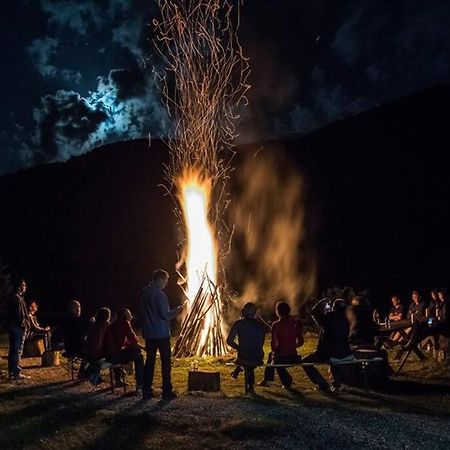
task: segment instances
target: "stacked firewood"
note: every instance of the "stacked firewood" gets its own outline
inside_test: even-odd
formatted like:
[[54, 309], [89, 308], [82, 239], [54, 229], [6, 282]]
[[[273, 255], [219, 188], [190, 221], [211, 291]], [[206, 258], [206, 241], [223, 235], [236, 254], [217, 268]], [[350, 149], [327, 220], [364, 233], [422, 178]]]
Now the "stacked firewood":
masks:
[[223, 331], [222, 305], [219, 291], [217, 287], [210, 279], [205, 271], [203, 275], [200, 287], [194, 299], [190, 302], [190, 307], [182, 323], [181, 330], [173, 351], [174, 357], [181, 357], [202, 356], [206, 355], [213, 356], [220, 356], [227, 353], [227, 347]]

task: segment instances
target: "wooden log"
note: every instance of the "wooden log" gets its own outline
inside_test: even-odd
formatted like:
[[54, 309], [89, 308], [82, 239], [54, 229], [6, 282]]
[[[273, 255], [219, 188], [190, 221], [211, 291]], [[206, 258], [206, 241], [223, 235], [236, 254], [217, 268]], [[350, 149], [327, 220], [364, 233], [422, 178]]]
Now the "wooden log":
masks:
[[188, 376], [188, 391], [195, 391], [216, 392], [220, 391], [220, 372], [218, 371], [211, 372], [201, 371], [197, 371], [189, 371]]
[[59, 366], [60, 364], [60, 352], [58, 351], [44, 351], [42, 354], [41, 359], [41, 363], [42, 367], [50, 367]]
[[23, 352], [22, 357], [24, 358], [28, 358], [41, 357], [44, 352], [45, 348], [43, 339], [32, 339], [30, 340], [26, 340], [24, 344]]

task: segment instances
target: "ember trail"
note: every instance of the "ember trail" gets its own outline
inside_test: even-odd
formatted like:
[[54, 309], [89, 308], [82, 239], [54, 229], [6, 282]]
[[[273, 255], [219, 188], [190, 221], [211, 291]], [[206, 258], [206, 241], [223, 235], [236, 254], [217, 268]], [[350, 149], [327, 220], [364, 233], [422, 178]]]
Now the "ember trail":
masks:
[[245, 94], [249, 87], [246, 81], [249, 74], [248, 60], [244, 57], [236, 33], [239, 23], [239, 1], [236, 8], [229, 0], [208, 0], [193, 2], [186, 0], [159, 0], [161, 19], [154, 22], [157, 37], [155, 43], [165, 63], [166, 72], [160, 79], [162, 90], [173, 125], [173, 133], [168, 142], [171, 154], [171, 164], [166, 170], [166, 177], [171, 188], [175, 189], [177, 202], [176, 213], [182, 224], [185, 238], [177, 268], [180, 275], [179, 283], [188, 301], [188, 308], [174, 352], [175, 356], [210, 355], [218, 356], [226, 353], [223, 307], [224, 289], [226, 278], [223, 268], [223, 261], [230, 236], [223, 222], [223, 214], [230, 199], [227, 190], [227, 181], [231, 172], [232, 142], [236, 135], [235, 126], [239, 106], [246, 103]]

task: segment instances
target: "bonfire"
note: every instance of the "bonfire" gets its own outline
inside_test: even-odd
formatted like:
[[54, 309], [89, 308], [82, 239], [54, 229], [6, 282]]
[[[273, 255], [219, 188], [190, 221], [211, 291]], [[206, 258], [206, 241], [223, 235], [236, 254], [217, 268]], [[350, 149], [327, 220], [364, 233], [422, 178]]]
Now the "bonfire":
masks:
[[167, 141], [171, 155], [171, 164], [165, 169], [170, 192], [175, 189], [176, 209], [185, 237], [177, 267], [180, 277], [179, 283], [188, 303], [187, 312], [173, 353], [177, 356], [223, 355], [227, 351], [224, 336], [226, 331], [223, 314], [226, 280], [223, 263], [230, 236], [223, 221], [223, 215], [228, 202], [227, 183], [232, 167], [232, 144], [235, 137], [235, 123], [240, 105], [246, 103], [245, 94], [249, 87], [246, 81], [249, 74], [248, 60], [244, 57], [236, 34], [239, 24], [239, 2], [235, 8], [229, 0], [158, 0], [162, 19], [154, 21], [156, 36], [155, 43], [165, 63], [165, 75], [160, 78], [162, 90], [173, 125], [172, 137]]

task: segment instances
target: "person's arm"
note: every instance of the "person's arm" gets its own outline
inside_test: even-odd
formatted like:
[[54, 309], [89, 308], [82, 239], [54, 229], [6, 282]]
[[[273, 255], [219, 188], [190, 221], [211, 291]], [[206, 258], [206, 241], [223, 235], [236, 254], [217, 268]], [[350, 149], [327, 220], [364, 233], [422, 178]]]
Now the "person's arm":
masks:
[[407, 317], [409, 318], [413, 312], [413, 304], [414, 306], [413, 302], [409, 307], [407, 313]]
[[267, 322], [259, 315], [258, 314], [256, 318], [263, 326], [265, 331], [267, 332], [271, 330], [271, 327], [268, 322]]
[[393, 321], [397, 320], [397, 315], [395, 310], [391, 309], [391, 310], [388, 317], [389, 319], [389, 320]]
[[171, 310], [169, 306], [168, 298], [164, 292], [160, 291], [157, 296], [157, 312], [160, 318], [164, 320], [172, 320], [181, 312], [181, 308], [178, 308]]
[[21, 311], [20, 300], [17, 294], [16, 294], [10, 298], [8, 305], [8, 318], [10, 323], [14, 325], [20, 324], [21, 320]]
[[316, 322], [321, 326], [323, 326], [324, 321], [325, 317], [324, 308], [324, 303], [327, 299], [322, 299], [312, 307], [311, 313]]
[[129, 345], [133, 347], [138, 345], [139, 343], [137, 336], [132, 327], [130, 323], [127, 321], [124, 326], [125, 330], [125, 332], [126, 340]]
[[418, 306], [418, 315], [422, 317], [425, 316], [425, 304], [424, 302], [420, 302]]
[[273, 352], [276, 352], [279, 346], [278, 332], [278, 328], [277, 323], [273, 323], [272, 325], [271, 334], [271, 348]]
[[297, 341], [296, 346], [297, 348], [302, 346], [304, 344], [303, 327], [301, 322], [299, 321], [301, 320], [296, 320], [296, 325], [297, 335], [296, 337]]
[[238, 331], [237, 322], [235, 322], [231, 328], [228, 335], [227, 340], [227, 345], [236, 350], [240, 349], [239, 348], [239, 346], [235, 341], [236, 337], [238, 333]]
[[48, 327], [44, 328], [40, 326], [38, 322], [36, 317], [32, 314], [29, 315], [31, 330], [32, 331], [39, 333], [45, 333], [50, 330], [49, 329]]

